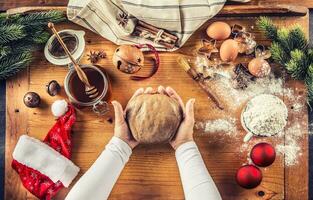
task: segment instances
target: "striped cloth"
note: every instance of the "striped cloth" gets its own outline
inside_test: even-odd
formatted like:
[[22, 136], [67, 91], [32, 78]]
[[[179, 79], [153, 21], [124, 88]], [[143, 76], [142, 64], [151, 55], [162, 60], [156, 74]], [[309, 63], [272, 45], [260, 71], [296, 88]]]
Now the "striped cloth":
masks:
[[[158, 51], [171, 51], [175, 50], [183, 45], [193, 33], [196, 30], [209, 19], [216, 15], [222, 8], [226, 0], [147, 0], [69, 0], [67, 11], [68, 19], [86, 28], [119, 45], [124, 44], [137, 44], [146, 43], [154, 45]], [[168, 31], [178, 37], [177, 45], [172, 49], [167, 49], [163, 46], [141, 37], [137, 37], [130, 35], [134, 30], [136, 22], [138, 19], [157, 27]], [[121, 19], [125, 18], [126, 15], [126, 24], [121, 23]], [[238, 1], [245, 2], [248, 0], [235, 0]]]

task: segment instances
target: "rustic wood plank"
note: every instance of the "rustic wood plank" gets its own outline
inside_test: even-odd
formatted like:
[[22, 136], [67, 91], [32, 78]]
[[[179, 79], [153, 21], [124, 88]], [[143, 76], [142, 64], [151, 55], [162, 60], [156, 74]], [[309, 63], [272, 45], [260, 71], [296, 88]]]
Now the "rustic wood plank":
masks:
[[[5, 154], [5, 199], [26, 199], [26, 191], [23, 187], [17, 174], [11, 167], [12, 158], [12, 154], [15, 146], [20, 135], [27, 133], [28, 124], [27, 117], [27, 110], [23, 103], [23, 97], [24, 93], [28, 91], [29, 87], [29, 77], [28, 70], [25, 70], [13, 78], [6, 81], [6, 102], [11, 102], [6, 104], [6, 121]], [[14, 191], [11, 189], [14, 188]]]
[[[279, 155], [273, 165], [265, 170], [263, 183], [258, 187], [251, 190], [244, 190], [238, 186], [233, 178], [237, 168], [247, 161], [247, 152], [241, 152], [239, 148], [242, 144], [242, 139], [245, 133], [238, 124], [237, 138], [227, 138], [223, 140], [206, 135], [201, 135], [200, 130], [196, 130], [196, 141], [206, 164], [224, 199], [260, 199], [257, 192], [264, 191], [265, 195], [261, 199], [307, 199], [307, 187], [299, 187], [308, 181], [304, 177], [308, 177], [307, 170], [307, 138], [303, 138], [303, 155], [301, 159], [302, 163], [290, 168], [284, 166], [284, 158]], [[10, 167], [12, 151], [19, 134], [27, 132], [30, 136], [42, 139], [54, 123], [49, 106], [54, 100], [65, 97], [64, 90], [59, 96], [51, 97], [45, 92], [45, 84], [53, 78], [63, 85], [63, 79], [67, 72], [66, 68], [53, 66], [44, 59], [42, 53], [38, 53], [37, 59], [26, 72], [22, 73], [18, 77], [8, 81], [7, 90], [7, 102], [11, 102], [7, 108], [7, 132], [6, 137], [10, 139], [7, 144], [6, 177], [6, 199], [31, 199], [35, 199], [32, 195], [22, 188], [16, 173]], [[104, 50], [109, 57], [99, 63], [109, 74], [112, 79], [112, 87], [113, 93], [111, 98], [119, 101], [125, 106], [129, 98], [136, 88], [149, 86], [168, 85], [173, 86], [185, 100], [196, 96], [196, 121], [224, 117], [225, 114], [216, 108], [203, 92], [176, 63], [176, 57], [182, 54], [188, 55], [194, 51], [196, 47], [200, 45], [200, 39], [204, 37], [204, 30], [207, 24], [197, 31], [182, 49], [173, 53], [161, 53], [161, 67], [157, 75], [150, 79], [140, 82], [130, 81], [128, 76], [117, 71], [110, 62], [116, 45], [87, 30], [85, 38], [87, 42], [86, 52], [82, 59], [81, 63], [88, 63], [86, 55], [89, 50]], [[111, 194], [110, 199], [119, 199], [127, 197], [127, 199], [183, 199], [183, 193], [173, 151], [167, 144], [159, 146], [142, 146], [135, 149], [131, 159], [122, 173]], [[73, 161], [82, 169], [80, 176], [90, 167], [113, 134], [113, 125], [107, 122], [105, 117], [99, 118], [86, 108], [84, 111], [78, 111], [77, 122], [74, 127], [73, 144]], [[22, 95], [29, 90], [37, 91], [44, 101], [42, 108], [32, 109], [27, 109], [21, 104]], [[239, 23], [245, 26], [254, 33], [258, 41], [263, 44], [270, 44], [254, 26], [254, 18], [219, 18], [232, 24]], [[299, 22], [306, 26], [307, 18], [289, 17], [287, 18], [272, 18], [281, 25]], [[58, 29], [68, 28], [83, 29], [71, 23], [57, 26]], [[56, 199], [64, 199], [68, 189], [63, 189]], [[303, 89], [303, 83], [291, 82], [289, 87], [298, 87]], [[146, 67], [141, 73], [147, 73], [151, 64], [147, 60]], [[265, 141], [275, 144], [279, 141], [266, 137]], [[265, 139], [257, 138], [252, 142], [257, 143]], [[20, 109], [19, 115], [12, 111], [16, 108]], [[240, 112], [233, 112], [233, 116], [239, 117]], [[306, 119], [308, 113], [302, 113]], [[307, 134], [307, 128], [302, 130]], [[216, 18], [207, 22], [212, 23]], [[113, 112], [107, 115], [112, 116]]]
[[[303, 134], [300, 140], [299, 146], [301, 149], [302, 156], [299, 155], [298, 164], [291, 166], [285, 165], [285, 193], [286, 199], [297, 199], [301, 196], [301, 199], [308, 199], [309, 183], [308, 175], [309, 167], [309, 154], [308, 150], [309, 146], [308, 138], [308, 134]], [[294, 112], [292, 108], [292, 103], [284, 99], [284, 101], [289, 109], [289, 121], [286, 128], [287, 129], [297, 123], [301, 125], [303, 133], [308, 133], [308, 113], [304, 114], [301, 112]], [[298, 96], [298, 100], [300, 104], [305, 106], [305, 110], [307, 110], [306, 97], [306, 89], [304, 85], [300, 82], [291, 80], [286, 81], [286, 88], [290, 88], [294, 90]], [[303, 17], [297, 23], [301, 25], [307, 37], [309, 38], [309, 12], [307, 15]], [[280, 23], [282, 26], [286, 26], [290, 25], [290, 21], [284, 21]], [[285, 132], [285, 138], [289, 136], [287, 135], [292, 133]]]
[[[5, 128], [4, 128], [6, 123], [5, 122], [5, 111], [6, 113], [5, 107], [6, 109], [5, 102], [5, 96], [6, 92], [5, 91], [5, 87], [6, 85], [4, 80], [0, 81], [0, 127], [4, 127], [0, 129], [0, 177], [4, 177], [5, 176], [4, 171], [5, 173]], [[4, 178], [1, 178], [0, 187], [0, 197], [4, 197]]]

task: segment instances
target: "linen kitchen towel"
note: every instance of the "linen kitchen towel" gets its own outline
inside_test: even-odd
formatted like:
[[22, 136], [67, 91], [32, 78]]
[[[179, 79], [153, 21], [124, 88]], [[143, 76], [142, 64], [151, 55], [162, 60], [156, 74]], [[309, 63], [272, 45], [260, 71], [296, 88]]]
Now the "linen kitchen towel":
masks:
[[[172, 51], [177, 49], [182, 46], [195, 31], [209, 19], [215, 16], [221, 10], [227, 0], [156, 0], [75, 0], [70, 0], [67, 9], [67, 13], [68, 19], [86, 28], [119, 45], [124, 44], [134, 44], [147, 43], [155, 46], [157, 50], [164, 51]], [[135, 30], [139, 20], [157, 28], [157, 33], [153, 35], [146, 34], [135, 36], [132, 34]], [[165, 33], [166, 32], [177, 37], [177, 40], [172, 48], [162, 45], [161, 40], [167, 40]], [[236, 0], [234, 1], [246, 2], [250, 0]], [[152, 38], [154, 40], [147, 40], [148, 37]]]

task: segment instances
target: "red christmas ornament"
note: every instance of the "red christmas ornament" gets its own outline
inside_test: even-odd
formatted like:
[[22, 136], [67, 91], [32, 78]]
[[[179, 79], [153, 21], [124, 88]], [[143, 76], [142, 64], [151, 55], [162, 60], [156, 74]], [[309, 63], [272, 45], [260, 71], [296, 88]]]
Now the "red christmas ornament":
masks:
[[259, 143], [254, 146], [251, 151], [250, 156], [254, 164], [262, 167], [266, 167], [272, 164], [274, 161], [276, 157], [276, 153], [274, 147], [271, 145], [267, 143]]
[[244, 188], [249, 189], [255, 188], [257, 186], [261, 183], [262, 177], [262, 173], [260, 169], [253, 165], [246, 165], [239, 168], [236, 175], [236, 180], [239, 185]]

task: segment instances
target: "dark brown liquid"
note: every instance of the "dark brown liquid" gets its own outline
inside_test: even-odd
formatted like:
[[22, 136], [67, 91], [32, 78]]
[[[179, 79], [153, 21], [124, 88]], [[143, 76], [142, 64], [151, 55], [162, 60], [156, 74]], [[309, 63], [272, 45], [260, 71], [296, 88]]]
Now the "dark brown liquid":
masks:
[[[86, 94], [85, 90], [85, 86], [79, 78], [76, 72], [74, 72], [71, 76], [69, 82], [69, 89], [71, 93], [75, 99], [81, 102], [87, 103], [92, 101]], [[99, 93], [98, 96], [100, 96], [105, 88], [103, 76], [97, 71], [91, 68], [83, 68], [83, 70], [86, 74], [91, 85], [96, 87]]]
[[[68, 49], [71, 53], [72, 55], [76, 49], [77, 43], [76, 38], [73, 36], [69, 34], [65, 33], [60, 33], [60, 36]], [[57, 39], [58, 38], [54, 38], [49, 49], [50, 52], [53, 56], [58, 57], [66, 56], [66, 54], [63, 48]]]

